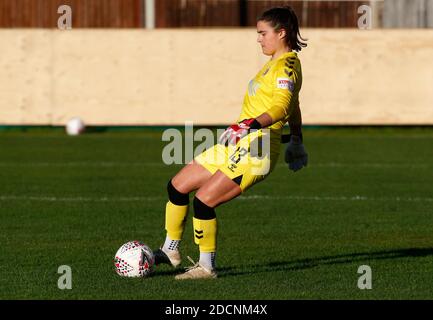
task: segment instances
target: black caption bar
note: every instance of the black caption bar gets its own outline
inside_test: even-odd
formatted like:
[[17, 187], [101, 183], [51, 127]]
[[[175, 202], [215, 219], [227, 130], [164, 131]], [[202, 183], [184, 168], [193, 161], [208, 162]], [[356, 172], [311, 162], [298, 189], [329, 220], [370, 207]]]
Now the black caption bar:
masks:
[[88, 312], [96, 312], [100, 318], [105, 316], [109, 318], [128, 317], [134, 314], [134, 318], [139, 320], [176, 319], [186, 320], [191, 319], [294, 319], [306, 318], [321, 319], [328, 316], [334, 319], [350, 319], [355, 318], [359, 315], [371, 314], [376, 309], [381, 309], [387, 313], [388, 317], [410, 315], [414, 312], [430, 311], [433, 306], [433, 300], [414, 301], [352, 300], [198, 300], [167, 300], [58, 300], [30, 300], [8, 301], [2, 300], [0, 304], [0, 309], [5, 313], [9, 309], [16, 316], [30, 312], [33, 318], [39, 314], [44, 317], [47, 313], [56, 315], [56, 319], [81, 317]]

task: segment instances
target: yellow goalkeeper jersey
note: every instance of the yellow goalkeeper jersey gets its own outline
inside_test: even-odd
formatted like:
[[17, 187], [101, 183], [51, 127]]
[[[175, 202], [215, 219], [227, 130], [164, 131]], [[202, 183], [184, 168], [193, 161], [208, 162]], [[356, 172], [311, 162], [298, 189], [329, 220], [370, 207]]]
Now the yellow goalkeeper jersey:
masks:
[[269, 127], [274, 134], [277, 133], [281, 134], [282, 128], [289, 118], [293, 110], [299, 103], [299, 93], [302, 83], [302, 76], [301, 65], [296, 52], [286, 52], [276, 59], [268, 61], [252, 80], [249, 83], [248, 88], [243, 103], [241, 114], [237, 121], [241, 121], [244, 119], [255, 118], [266, 112], [270, 115], [275, 123]]

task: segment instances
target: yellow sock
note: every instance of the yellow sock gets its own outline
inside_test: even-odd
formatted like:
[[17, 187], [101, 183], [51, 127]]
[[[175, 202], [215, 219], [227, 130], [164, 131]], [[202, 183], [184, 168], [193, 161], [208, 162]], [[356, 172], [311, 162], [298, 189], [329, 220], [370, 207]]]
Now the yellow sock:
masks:
[[193, 220], [194, 236], [194, 240], [197, 245], [199, 245], [200, 252], [216, 252], [217, 232], [217, 219], [215, 218], [208, 220], [204, 220], [198, 219], [194, 217]]
[[180, 206], [172, 203], [168, 200], [166, 207], [166, 211], [165, 228], [170, 239], [175, 240], [181, 240], [183, 234], [188, 211], [188, 205]]

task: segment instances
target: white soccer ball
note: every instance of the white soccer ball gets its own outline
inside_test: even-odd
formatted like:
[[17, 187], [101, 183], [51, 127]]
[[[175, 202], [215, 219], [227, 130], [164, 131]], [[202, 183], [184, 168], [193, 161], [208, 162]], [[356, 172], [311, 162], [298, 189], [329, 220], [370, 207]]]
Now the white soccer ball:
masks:
[[83, 121], [78, 117], [74, 117], [67, 122], [66, 129], [67, 134], [73, 136], [78, 135], [84, 132], [85, 128], [85, 125]]
[[115, 269], [117, 274], [123, 277], [146, 277], [150, 275], [153, 271], [154, 267], [154, 255], [151, 249], [145, 244], [141, 242], [137, 241], [129, 241], [121, 246], [116, 253], [114, 260]]

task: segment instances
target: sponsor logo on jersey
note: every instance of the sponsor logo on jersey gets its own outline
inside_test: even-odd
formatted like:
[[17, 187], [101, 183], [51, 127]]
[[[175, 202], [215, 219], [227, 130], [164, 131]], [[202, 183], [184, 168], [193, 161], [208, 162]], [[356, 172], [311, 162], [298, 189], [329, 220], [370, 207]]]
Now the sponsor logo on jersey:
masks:
[[294, 84], [292, 80], [288, 78], [277, 78], [277, 88], [282, 89], [287, 89], [291, 92], [293, 92], [294, 88]]

